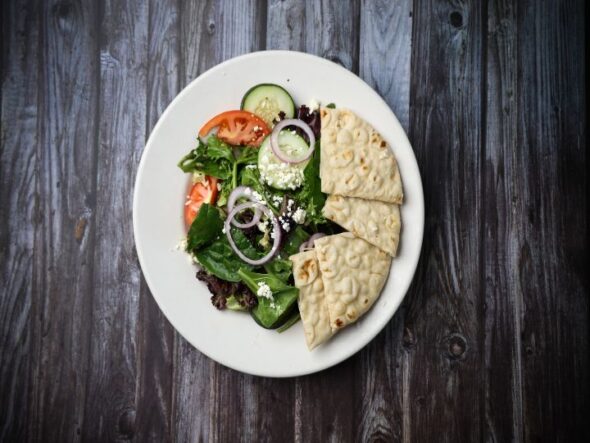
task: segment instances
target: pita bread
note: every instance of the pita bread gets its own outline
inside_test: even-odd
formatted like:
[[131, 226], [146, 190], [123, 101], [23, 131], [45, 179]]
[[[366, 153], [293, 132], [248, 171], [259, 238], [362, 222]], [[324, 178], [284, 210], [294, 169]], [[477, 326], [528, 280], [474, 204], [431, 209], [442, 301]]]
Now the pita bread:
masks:
[[315, 240], [315, 246], [319, 267], [324, 285], [331, 328], [336, 331], [357, 320], [371, 307], [379, 296], [387, 278], [390, 269], [391, 259], [389, 255], [362, 239], [356, 238], [350, 233], [337, 234]]
[[395, 257], [399, 241], [401, 223], [399, 206], [395, 204], [357, 198], [331, 195], [327, 198], [323, 211], [324, 216], [338, 224], [358, 237], [365, 240], [391, 255]]
[[299, 290], [298, 305], [304, 329], [307, 345], [309, 350], [313, 349], [317, 346], [330, 338], [333, 334], [329, 319], [329, 315], [325, 299], [324, 287], [316, 256], [315, 250], [309, 250], [289, 257], [293, 264], [293, 270], [295, 285]]
[[321, 158], [320, 167], [321, 189], [323, 193], [377, 200], [398, 204], [402, 204], [403, 198], [402, 183], [396, 159], [388, 144], [372, 126], [347, 109], [339, 109], [321, 108]]

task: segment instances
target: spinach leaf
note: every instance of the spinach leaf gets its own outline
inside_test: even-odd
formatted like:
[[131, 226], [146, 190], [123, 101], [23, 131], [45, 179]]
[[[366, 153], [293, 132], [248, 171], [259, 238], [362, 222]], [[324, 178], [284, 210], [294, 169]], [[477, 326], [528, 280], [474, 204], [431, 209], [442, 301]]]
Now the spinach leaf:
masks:
[[[199, 263], [210, 273], [224, 280], [232, 282], [239, 282], [240, 278], [236, 272], [241, 268], [252, 269], [252, 267], [240, 259], [233, 251], [226, 236], [222, 235], [209, 245], [196, 251], [195, 255]], [[238, 248], [247, 256], [256, 259], [261, 257], [262, 253], [255, 249], [240, 229], [232, 228], [232, 237]]]
[[320, 164], [320, 148], [318, 140], [311, 160], [304, 169], [304, 181], [302, 187], [295, 196], [296, 201], [306, 210], [306, 221], [311, 223], [318, 224], [324, 223], [326, 220], [322, 213], [326, 198], [325, 194], [321, 192], [321, 182], [319, 174]]
[[296, 226], [294, 230], [290, 234], [286, 243], [282, 249], [282, 253], [284, 257], [288, 257], [299, 252], [299, 248], [301, 244], [309, 239], [310, 235], [300, 226]]
[[292, 264], [290, 260], [278, 258], [276, 258], [264, 265], [265, 270], [269, 273], [277, 277], [286, 283], [291, 275], [292, 273]]
[[300, 312], [297, 310], [292, 315], [282, 326], [277, 329], [277, 332], [280, 333], [284, 332], [299, 321], [301, 318]]
[[[259, 284], [264, 283], [268, 285], [273, 293], [283, 290], [292, 288], [292, 286], [288, 285], [275, 275], [271, 274], [265, 274], [253, 272], [244, 268], [238, 269], [238, 274], [241, 279], [255, 295], [259, 288]], [[260, 301], [263, 297], [259, 297]]]
[[187, 250], [193, 252], [202, 247], [210, 243], [221, 234], [223, 227], [223, 221], [219, 209], [206, 203], [204, 203], [200, 208], [196, 217], [190, 227], [187, 238]]
[[264, 327], [273, 329], [278, 327], [289, 319], [297, 304], [297, 300], [299, 292], [297, 288], [286, 284], [279, 278], [271, 274], [264, 274], [252, 272], [245, 269], [240, 269], [238, 273], [242, 280], [252, 292], [257, 293], [260, 284], [264, 283], [269, 286], [273, 294], [272, 300], [265, 297], [258, 297], [258, 305], [251, 311], [251, 315], [257, 323]]

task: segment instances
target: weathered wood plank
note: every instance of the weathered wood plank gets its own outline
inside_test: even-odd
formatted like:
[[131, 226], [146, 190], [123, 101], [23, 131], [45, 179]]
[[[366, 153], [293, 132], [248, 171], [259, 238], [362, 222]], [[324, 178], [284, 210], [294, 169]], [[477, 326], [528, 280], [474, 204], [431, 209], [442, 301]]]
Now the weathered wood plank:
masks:
[[84, 406], [86, 399], [86, 376], [89, 365], [91, 331], [88, 327], [92, 313], [92, 285], [95, 243], [95, 224], [97, 128], [96, 114], [98, 107], [98, 29], [96, 4], [77, 4], [49, 1], [42, 3], [40, 22], [40, 74], [39, 114], [43, 121], [38, 125], [39, 137], [37, 152], [39, 163], [37, 188], [39, 232], [35, 239], [33, 290], [36, 295], [34, 312], [35, 364], [31, 377], [35, 380], [35, 409], [30, 423], [29, 440], [34, 441], [69, 441], [77, 439], [84, 422]]
[[[359, 73], [359, 36], [360, 0], [344, 2], [336, 0], [307, 0], [305, 6], [305, 51], [315, 54], [333, 61], [356, 73]], [[283, 29], [277, 29], [283, 33]]]
[[303, 51], [305, 47], [305, 8], [300, 0], [269, 0], [268, 3], [266, 49], [277, 49]]
[[[135, 438], [138, 442], [151, 441], [172, 441], [173, 424], [172, 417], [174, 346], [174, 330], [155, 302], [143, 278], [142, 277], [139, 305], [137, 364], [138, 387], [136, 400], [137, 422]], [[146, 140], [161, 114], [179, 90], [179, 43], [180, 20], [177, 1], [168, 1], [154, 0], [149, 2], [148, 56], [147, 87], [147, 113]]]
[[1, 62], [0, 117], [1, 124], [0, 145], [0, 387], [0, 441], [24, 441], [27, 435], [34, 405], [35, 379], [30, 375], [34, 361], [31, 357], [36, 350], [32, 324], [35, 320], [33, 304], [36, 298], [32, 288], [33, 270], [33, 246], [38, 220], [37, 214], [36, 177], [38, 166], [37, 152], [39, 115], [37, 98], [39, 93], [38, 71], [39, 67], [39, 7], [33, 3], [3, 2], [1, 6]]
[[516, 103], [517, 79], [518, 68], [516, 39], [517, 35], [516, 5], [514, 1], [497, 0], [488, 2], [486, 62], [486, 102], [485, 179], [485, 237], [484, 241], [485, 267], [485, 394], [485, 438], [489, 441], [523, 441], [521, 318], [523, 296], [518, 275], [518, 252], [525, 238], [523, 230], [526, 226], [522, 218], [526, 212], [516, 206], [520, 191], [519, 177], [523, 174], [519, 168], [514, 168], [514, 158], [519, 148], [516, 128], [519, 114]]
[[409, 127], [410, 62], [411, 54], [412, 12], [412, 1], [406, 0], [393, 2], [385, 0], [363, 0], [361, 7], [361, 15], [359, 35], [360, 43], [360, 76], [374, 88], [388, 103], [407, 132]]
[[[366, 0], [361, 3], [360, 37], [360, 76], [382, 96], [394, 112], [407, 131], [409, 122], [411, 36], [412, 31], [411, 4], [410, 0], [394, 2], [375, 0]], [[404, 385], [402, 376], [403, 364], [403, 338], [404, 310], [400, 309], [392, 321], [360, 354], [360, 363], [357, 370], [363, 375], [355, 394], [361, 401], [361, 419], [357, 434], [358, 441], [400, 441], [403, 436], [403, 410], [410, 406], [403, 404], [403, 391], [409, 387]]]
[[523, 364], [524, 431], [526, 440], [586, 441], [590, 438], [587, 417], [589, 402], [588, 318], [589, 312], [587, 193], [586, 99], [584, 29], [584, 2], [564, 1], [518, 1], [517, 12], [518, 28], [517, 49], [519, 69], [516, 95], [518, 121], [516, 154], [505, 159], [506, 172], [514, 176], [516, 193], [511, 209], [516, 212], [521, 229], [517, 232], [523, 243], [513, 246], [518, 266], [518, 285], [523, 294], [522, 338]]
[[109, 441], [132, 438], [136, 431], [136, 410], [138, 350], [137, 337], [140, 282], [140, 272], [135, 254], [132, 226], [132, 192], [136, 170], [143, 147], [146, 130], [146, 94], [148, 51], [147, 45], [148, 27], [148, 6], [143, 2], [126, 3], [115, 0], [104, 3], [101, 20], [100, 75], [99, 143], [95, 150], [97, 191], [96, 196], [94, 270], [92, 289], [92, 319], [86, 329], [92, 331], [87, 347], [92, 350], [86, 381], [87, 385], [82, 438]]
[[404, 427], [404, 438], [409, 441], [480, 441], [482, 406], [480, 401], [482, 358], [483, 291], [481, 278], [482, 198], [481, 156], [483, 131], [481, 94], [484, 81], [482, 73], [483, 53], [483, 14], [481, 2], [443, 2], [422, 1], [413, 3], [412, 68], [410, 114], [410, 137], [421, 168], [426, 202], [426, 224], [422, 260], [414, 288], [408, 295], [406, 322], [407, 351], [404, 372], [409, 379], [410, 389], [407, 395], [410, 414]]

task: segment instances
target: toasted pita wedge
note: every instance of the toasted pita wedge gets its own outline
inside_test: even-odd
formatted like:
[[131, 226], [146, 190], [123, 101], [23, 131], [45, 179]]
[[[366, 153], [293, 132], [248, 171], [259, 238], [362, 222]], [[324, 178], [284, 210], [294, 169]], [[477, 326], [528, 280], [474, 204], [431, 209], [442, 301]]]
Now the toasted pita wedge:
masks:
[[399, 241], [401, 225], [400, 210], [396, 204], [350, 197], [345, 197], [334, 195], [329, 195], [323, 209], [324, 216], [338, 224], [358, 237], [365, 240], [391, 255], [395, 257]]
[[304, 329], [308, 349], [311, 350], [331, 337], [333, 332], [330, 326], [329, 315], [325, 299], [324, 287], [315, 252], [315, 250], [309, 250], [289, 257], [293, 264], [293, 270], [295, 285], [299, 290], [298, 305]]
[[324, 285], [331, 328], [336, 331], [355, 321], [369, 310], [379, 296], [388, 276], [391, 262], [391, 257], [383, 251], [364, 240], [356, 237], [350, 232], [321, 238], [315, 241], [315, 246], [319, 267]]
[[402, 183], [396, 159], [388, 144], [372, 126], [349, 110], [344, 109], [321, 108], [321, 163], [320, 167], [321, 189], [324, 193], [382, 201], [392, 203], [401, 204], [403, 200]]

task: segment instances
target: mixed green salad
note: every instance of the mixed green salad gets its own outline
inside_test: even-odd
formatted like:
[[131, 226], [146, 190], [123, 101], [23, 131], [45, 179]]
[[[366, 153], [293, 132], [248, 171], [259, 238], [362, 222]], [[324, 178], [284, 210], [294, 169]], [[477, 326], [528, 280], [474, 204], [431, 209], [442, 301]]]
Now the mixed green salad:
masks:
[[292, 266], [288, 256], [313, 246], [313, 241], [320, 236], [341, 232], [340, 228], [321, 215], [326, 197], [322, 192], [319, 173], [320, 159], [320, 111], [304, 105], [297, 107], [292, 97], [283, 87], [273, 84], [259, 84], [247, 91], [238, 110], [230, 110], [215, 116], [200, 129], [197, 146], [181, 159], [178, 166], [192, 178], [184, 209], [187, 236], [182, 247], [200, 267], [196, 277], [205, 283], [212, 294], [211, 301], [216, 308], [248, 312], [261, 327], [283, 331], [300, 320], [297, 304], [298, 289], [293, 285]]

